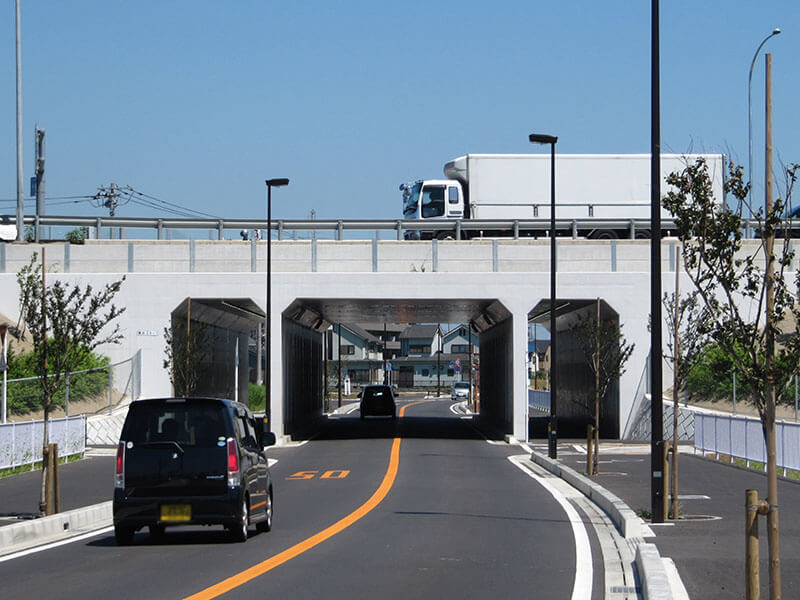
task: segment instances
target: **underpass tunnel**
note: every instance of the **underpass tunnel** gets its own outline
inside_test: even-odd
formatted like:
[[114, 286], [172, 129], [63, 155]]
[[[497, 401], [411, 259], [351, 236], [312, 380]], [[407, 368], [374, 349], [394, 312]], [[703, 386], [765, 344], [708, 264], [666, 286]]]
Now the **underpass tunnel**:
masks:
[[[481, 427], [499, 433], [514, 433], [514, 363], [512, 313], [497, 299], [389, 299], [297, 298], [281, 314], [281, 383], [272, 387], [274, 392], [282, 391], [279, 412], [272, 402], [273, 419], [280, 419], [281, 423], [273, 421], [273, 430], [299, 440], [313, 434], [323, 416], [325, 385], [325, 333], [332, 324], [365, 322], [471, 324], [480, 349], [479, 366], [474, 378], [478, 396], [478, 421]], [[450, 390], [449, 384], [441, 393], [449, 399]]]
[[170, 319], [171, 349], [171, 379], [173, 383], [173, 394], [180, 395], [231, 398], [248, 404], [248, 344], [250, 332], [264, 321], [265, 314], [254, 301], [248, 298], [195, 298], [185, 298], [171, 313]]
[[[586, 438], [586, 425], [594, 422], [595, 399], [595, 375], [583, 350], [575, 326], [581, 318], [597, 319], [598, 299], [557, 299], [555, 305], [557, 346], [556, 367], [558, 438]], [[620, 395], [619, 378], [611, 382], [605, 395], [600, 400], [599, 418], [600, 422], [600, 438], [618, 439], [620, 434]], [[540, 324], [550, 331], [550, 299], [540, 301], [529, 315], [528, 322]], [[619, 332], [619, 315], [605, 300], [599, 299], [599, 320], [614, 324]], [[534, 437], [546, 437], [546, 429], [549, 416], [542, 416], [531, 419], [531, 429]]]

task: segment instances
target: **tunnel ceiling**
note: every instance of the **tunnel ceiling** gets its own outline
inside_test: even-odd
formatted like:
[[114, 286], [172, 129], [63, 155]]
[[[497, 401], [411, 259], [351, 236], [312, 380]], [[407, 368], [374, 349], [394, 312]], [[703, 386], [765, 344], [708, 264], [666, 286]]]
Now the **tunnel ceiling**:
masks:
[[321, 329], [332, 323], [342, 322], [346, 323], [373, 322], [424, 323], [451, 323], [472, 322], [478, 330], [484, 330], [509, 317], [510, 313], [501, 303], [493, 299], [316, 299], [298, 299], [283, 313], [286, 317], [302, 322], [308, 326]]

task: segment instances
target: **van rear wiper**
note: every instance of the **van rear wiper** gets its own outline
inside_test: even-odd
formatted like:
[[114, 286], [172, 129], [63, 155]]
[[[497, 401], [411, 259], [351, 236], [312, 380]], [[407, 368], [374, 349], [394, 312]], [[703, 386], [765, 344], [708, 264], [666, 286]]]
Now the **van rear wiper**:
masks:
[[176, 441], [152, 441], [150, 442], [145, 442], [137, 444], [140, 447], [168, 446], [174, 446], [182, 455], [184, 452], [184, 450], [180, 444]]

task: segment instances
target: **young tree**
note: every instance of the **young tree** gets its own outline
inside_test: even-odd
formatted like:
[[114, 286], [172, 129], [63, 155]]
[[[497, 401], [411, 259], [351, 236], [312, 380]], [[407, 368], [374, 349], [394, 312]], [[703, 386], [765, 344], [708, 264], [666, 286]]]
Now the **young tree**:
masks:
[[[787, 281], [786, 272], [790, 267], [793, 256], [788, 239], [790, 229], [788, 221], [781, 228], [784, 238], [775, 250], [775, 234], [785, 216], [786, 201], [779, 198], [774, 204], [767, 200], [765, 208], [754, 211], [762, 241], [753, 252], [748, 254], [743, 244], [741, 215], [733, 212], [713, 195], [710, 176], [705, 161], [700, 159], [680, 172], [671, 174], [666, 180], [673, 188], [664, 198], [663, 205], [674, 217], [687, 273], [709, 315], [711, 340], [727, 352], [743, 382], [752, 389], [760, 417], [767, 450], [768, 502], [768, 528], [771, 593], [780, 595], [780, 570], [778, 532], [775, 406], [800, 361], [800, 337], [797, 330], [800, 314], [797, 292], [800, 281], [796, 278], [793, 287]], [[742, 168], [731, 165], [725, 190], [747, 206], [750, 184], [744, 182]], [[789, 315], [794, 316], [794, 332], [779, 348], [775, 345], [780, 323]], [[791, 165], [786, 171], [786, 199], [790, 198], [798, 165]], [[754, 305], [757, 310], [755, 319], [751, 318], [749, 311]]]
[[673, 371], [673, 437], [671, 481], [672, 511], [673, 520], [678, 518], [678, 490], [679, 394], [686, 391], [689, 376], [702, 357], [704, 348], [708, 340], [709, 323], [707, 310], [698, 302], [698, 295], [695, 290], [680, 300], [678, 279], [680, 271], [676, 261], [676, 291], [670, 294], [664, 294], [662, 301], [665, 310], [667, 330], [667, 351], [663, 357], [671, 362]]
[[[91, 285], [68, 284], [58, 280], [46, 287], [42, 266], [37, 262], [38, 254], [34, 253], [29, 264], [22, 268], [17, 275], [21, 304], [20, 313], [27, 327], [25, 335], [29, 335], [32, 341], [37, 375], [41, 385], [44, 426], [43, 449], [46, 457], [49, 441], [49, 414], [53, 404], [56, 392], [69, 372], [76, 369], [84, 359], [100, 345], [120, 342], [121, 336], [118, 324], [111, 324], [125, 309], [116, 307], [112, 302], [125, 278], [106, 285], [96, 292]], [[43, 461], [40, 510], [44, 511], [47, 503], [47, 461]]]
[[588, 313], [580, 316], [571, 329], [575, 333], [578, 343], [595, 378], [594, 395], [594, 422], [593, 426], [594, 452], [587, 457], [587, 471], [589, 475], [599, 473], [599, 443], [600, 401], [606, 394], [612, 382], [616, 381], [625, 371], [624, 366], [634, 350], [635, 344], [628, 344], [620, 330], [621, 326], [614, 320], [604, 320], [600, 318], [600, 301], [598, 297], [595, 314]]
[[165, 351], [166, 357], [163, 363], [164, 368], [168, 370], [175, 396], [180, 397], [189, 397], [194, 394], [202, 371], [202, 364], [210, 352], [207, 337], [207, 327], [204, 323], [176, 321], [171, 328], [165, 328], [164, 333], [166, 344]]

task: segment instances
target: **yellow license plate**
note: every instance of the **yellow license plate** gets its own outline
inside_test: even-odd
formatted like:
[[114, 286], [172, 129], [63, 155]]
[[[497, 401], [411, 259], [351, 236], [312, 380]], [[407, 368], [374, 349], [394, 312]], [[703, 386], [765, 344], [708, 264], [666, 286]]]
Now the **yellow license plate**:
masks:
[[191, 505], [187, 504], [165, 504], [160, 506], [160, 520], [174, 522], [187, 521], [191, 521]]

